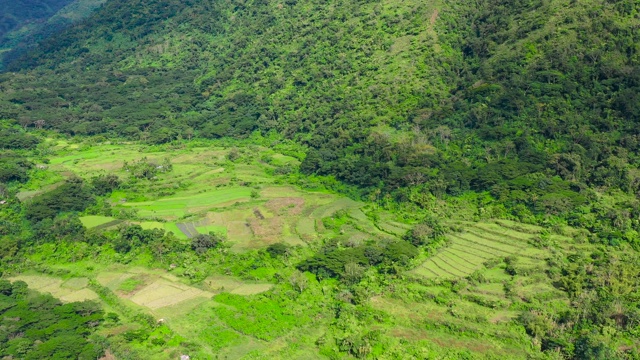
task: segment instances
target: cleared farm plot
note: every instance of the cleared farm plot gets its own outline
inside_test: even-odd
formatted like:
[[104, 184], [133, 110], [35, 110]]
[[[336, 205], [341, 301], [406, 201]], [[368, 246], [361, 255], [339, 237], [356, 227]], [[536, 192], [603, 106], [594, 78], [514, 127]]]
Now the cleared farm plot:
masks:
[[217, 204], [232, 201], [248, 201], [251, 193], [251, 189], [244, 187], [234, 187], [214, 190], [204, 193], [188, 196], [181, 196], [164, 198], [154, 201], [135, 203], [126, 203], [125, 206], [131, 207], [139, 209], [139, 215], [147, 217], [160, 217], [169, 220], [183, 216], [189, 213], [194, 213], [212, 208]]
[[302, 218], [300, 219], [299, 219], [296, 225], [296, 231], [300, 236], [313, 237], [316, 235], [315, 220], [310, 218]]
[[[214, 293], [195, 288], [181, 283], [174, 277], [167, 274], [163, 275], [150, 272], [140, 272], [133, 270], [130, 272], [103, 272], [98, 275], [97, 280], [99, 283], [113, 290], [118, 296], [128, 299], [138, 305], [144, 306], [153, 310], [167, 306], [175, 305], [185, 301], [197, 298], [210, 298]], [[123, 285], [134, 278], [139, 285], [133, 291], [122, 291]]]
[[181, 302], [200, 297], [209, 298], [215, 294], [179, 283], [160, 278], [148, 285], [135, 292], [129, 299], [135, 303], [149, 308], [153, 310], [167, 306], [175, 305]]
[[44, 293], [48, 293], [64, 302], [72, 302], [88, 300], [94, 300], [98, 299], [98, 295], [94, 292], [87, 288], [88, 282], [88, 278], [73, 278], [65, 281], [61, 279], [42, 275], [21, 275], [8, 279], [12, 281], [20, 280], [26, 282], [31, 289]]
[[[155, 311], [162, 308], [177, 306], [191, 306], [188, 304], [198, 304], [223, 291], [241, 295], [251, 295], [260, 293], [270, 290], [273, 285], [265, 283], [255, 283], [245, 282], [233, 277], [225, 276], [212, 276], [204, 280], [200, 288], [187, 285], [171, 274], [163, 271], [154, 271], [142, 268], [130, 268], [122, 271], [104, 271], [99, 274], [96, 279], [100, 284], [109, 288], [117, 295], [122, 298]], [[136, 285], [129, 288], [125, 285], [132, 283]]]
[[448, 235], [451, 245], [432, 257], [412, 272], [430, 279], [465, 277], [476, 271], [484, 268], [484, 263], [488, 260], [513, 256], [517, 259], [517, 264], [524, 267], [531, 267], [542, 266], [547, 253], [543, 250], [535, 248], [528, 244], [531, 234], [517, 232], [511, 228], [504, 228], [494, 223], [466, 223], [465, 232]]
[[311, 215], [312, 218], [320, 219], [331, 216], [340, 210], [344, 210], [354, 208], [359, 208], [363, 204], [348, 198], [341, 198], [328, 204], [320, 206], [313, 211]]
[[190, 238], [194, 237], [199, 234], [199, 233], [194, 224], [190, 222], [188, 223], [180, 223], [176, 224], [176, 225], [181, 232], [188, 238]]

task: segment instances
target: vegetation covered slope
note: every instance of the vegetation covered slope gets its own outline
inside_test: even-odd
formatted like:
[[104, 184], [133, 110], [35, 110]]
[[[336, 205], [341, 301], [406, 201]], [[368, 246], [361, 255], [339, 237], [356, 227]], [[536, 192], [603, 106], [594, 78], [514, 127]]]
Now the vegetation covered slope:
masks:
[[12, 62], [34, 48], [41, 41], [86, 18], [98, 7], [102, 4], [104, 0], [26, 0], [21, 1], [5, 1], [0, 8], [0, 70], [4, 69], [6, 65]]
[[[218, 326], [240, 332], [245, 342], [297, 339], [294, 315], [278, 310], [301, 293], [321, 316], [304, 318], [308, 327], [326, 330], [324, 335], [307, 333], [300, 347], [329, 356], [401, 356], [409, 340], [424, 345], [422, 359], [437, 340], [453, 348], [462, 333], [468, 342], [458, 348], [477, 346], [476, 356], [488, 338], [501, 340], [488, 357], [519, 353], [517, 357], [535, 356], [604, 359], [637, 357], [638, 302], [637, 251], [640, 247], [639, 92], [640, 81], [638, 4], [630, 1], [451, 1], [447, 2], [389, 1], [134, 1], [110, 0], [87, 21], [39, 44], [38, 48], [8, 65], [10, 71], [0, 75], [0, 117], [7, 126], [2, 139], [2, 191], [9, 200], [2, 213], [3, 253], [19, 264], [27, 248], [44, 240], [34, 259], [52, 264], [64, 249], [49, 251], [49, 244], [84, 243], [106, 263], [114, 250], [122, 263], [136, 259], [154, 267], [163, 264], [165, 251], [192, 264], [209, 253], [215, 261], [206, 271], [184, 271], [195, 282], [210, 274], [243, 275], [278, 284], [274, 291], [253, 299], [223, 295], [217, 300], [238, 310], [213, 309]], [[197, 193], [171, 203], [175, 218], [136, 219], [135, 211], [113, 221], [110, 206], [123, 199], [109, 199], [92, 184], [69, 180], [61, 190], [43, 187], [32, 202], [20, 203], [12, 193], [41, 172], [31, 160], [45, 161], [52, 150], [25, 132], [49, 128], [73, 135], [104, 135], [96, 140], [128, 138], [173, 149], [207, 138], [269, 136], [262, 145], [275, 146], [288, 137], [304, 147], [296, 163], [276, 174], [299, 185], [309, 178], [343, 189], [324, 174], [359, 188], [358, 195], [415, 226], [409, 233], [398, 218], [382, 226], [403, 239], [388, 243], [377, 237], [346, 239], [343, 232], [359, 230], [361, 213], [343, 213], [311, 223], [309, 216], [294, 228], [327, 235], [309, 247], [291, 251], [294, 260], [254, 250], [236, 257], [195, 245], [189, 250], [184, 239], [161, 235], [167, 229], [184, 225], [184, 238], [199, 233], [198, 222], [182, 222], [183, 201], [194, 209], [208, 197]], [[283, 327], [248, 327], [252, 309], [266, 309]], [[469, 223], [498, 218], [543, 226], [535, 230], [509, 232], [509, 226]], [[135, 225], [117, 231], [108, 227], [118, 220], [157, 222], [158, 232]], [[446, 239], [430, 219], [432, 215], [464, 222], [445, 224], [450, 234]], [[54, 206], [69, 188], [78, 204], [63, 208]], [[146, 217], [158, 210], [152, 202], [130, 206]], [[106, 231], [108, 237], [86, 238], [83, 224]], [[144, 175], [150, 164], [140, 160], [141, 183], [154, 183], [157, 174]], [[378, 212], [372, 212], [366, 226], [376, 229]], [[254, 192], [245, 188], [233, 196], [251, 199]], [[369, 308], [397, 310], [390, 318]], [[198, 342], [205, 348], [215, 342], [203, 336]], [[238, 258], [238, 269], [225, 265]], [[507, 329], [493, 327], [504, 319]], [[566, 234], [568, 238], [556, 239], [550, 234]], [[444, 341], [433, 332], [447, 332]], [[454, 349], [451, 358], [464, 356]]]
[[637, 7], [627, 1], [549, 1], [507, 2], [483, 0], [472, 5], [466, 2], [310, 2], [169, 1], [135, 2], [110, 1], [88, 21], [42, 43], [39, 49], [9, 66], [20, 73], [2, 76], [1, 116], [32, 127], [35, 122], [73, 134], [107, 133], [161, 143], [180, 137], [244, 136], [254, 130], [273, 131], [298, 140], [312, 149], [303, 170], [309, 173], [333, 174], [343, 181], [365, 187], [395, 187], [427, 183], [430, 190], [456, 194], [469, 189], [488, 190], [498, 183], [527, 174], [557, 175], [569, 182], [620, 187], [626, 191], [639, 191], [638, 175], [628, 169], [637, 162], [639, 94]]
[[0, 38], [4, 37], [10, 32], [31, 22], [38, 21], [50, 17], [57, 11], [72, 1], [72, 0], [28, 0], [24, 1], [2, 2], [0, 22]]

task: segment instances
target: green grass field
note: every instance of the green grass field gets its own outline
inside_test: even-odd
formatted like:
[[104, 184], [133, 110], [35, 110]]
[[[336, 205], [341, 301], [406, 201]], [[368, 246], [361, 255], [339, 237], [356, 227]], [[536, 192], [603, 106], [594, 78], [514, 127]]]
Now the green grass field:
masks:
[[233, 188], [214, 189], [204, 193], [185, 196], [177, 196], [162, 198], [158, 200], [134, 203], [125, 203], [124, 206], [131, 207], [139, 210], [140, 216], [157, 218], [157, 217], [169, 220], [174, 220], [190, 214], [196, 214], [210, 209], [218, 205], [233, 202], [244, 202], [250, 199], [251, 189], [243, 187], [235, 187]]
[[88, 216], [84, 216], [80, 218], [81, 221], [84, 226], [88, 228], [91, 228], [108, 223], [114, 220], [112, 217], [100, 216], [90, 215]]

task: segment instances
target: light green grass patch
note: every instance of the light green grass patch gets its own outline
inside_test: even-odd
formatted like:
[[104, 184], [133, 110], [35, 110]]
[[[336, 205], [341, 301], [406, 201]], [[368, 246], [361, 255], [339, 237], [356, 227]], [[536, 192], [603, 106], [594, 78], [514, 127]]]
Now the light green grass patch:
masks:
[[176, 224], [171, 222], [165, 223], [157, 221], [145, 221], [137, 223], [144, 229], [159, 229], [164, 230], [167, 232], [172, 232], [176, 238], [181, 239], [187, 239], [187, 236], [180, 231]]
[[89, 229], [114, 221], [115, 219], [111, 217], [103, 216], [91, 215], [87, 215], [89, 216], [84, 216], [80, 217], [80, 220], [85, 227]]
[[501, 283], [483, 283], [485, 284], [480, 284], [474, 287], [473, 290], [475, 292], [497, 296], [504, 296], [504, 285]]
[[139, 224], [142, 228], [146, 230], [153, 229], [164, 229], [166, 224], [158, 221], [147, 221], [145, 222], [140, 222]]
[[312, 236], [316, 234], [315, 224], [315, 220], [310, 218], [305, 217], [298, 220], [296, 227], [296, 230], [298, 234], [303, 235], [307, 235]]
[[118, 286], [118, 290], [123, 292], [128, 293], [132, 292], [137, 289], [142, 285], [144, 284], [144, 280], [134, 277], [125, 280]]
[[213, 275], [205, 279], [202, 284], [210, 291], [217, 292], [217, 293], [224, 292], [241, 295], [252, 295], [261, 293], [270, 290], [273, 286], [272, 284], [264, 283], [251, 283], [240, 280], [234, 277], [219, 275]]
[[169, 220], [176, 219], [190, 213], [195, 213], [199, 211], [205, 211], [213, 207], [217, 204], [233, 201], [247, 201], [250, 199], [251, 189], [244, 187], [231, 187], [233, 188], [212, 189], [211, 191], [199, 194], [187, 196], [174, 196], [160, 199], [155, 201], [151, 201], [136, 203], [124, 203], [125, 206], [139, 209], [139, 215], [147, 217], [160, 217]]
[[271, 160], [272, 165], [279, 166], [290, 164], [291, 165], [295, 165], [299, 164], [299, 161], [295, 158], [293, 157], [280, 154], [275, 154], [271, 156], [272, 162]]
[[507, 281], [511, 279], [511, 276], [506, 273], [504, 269], [504, 266], [497, 266], [490, 269], [485, 270], [483, 273], [486, 279], [487, 279], [492, 282], [498, 282]]
[[207, 234], [210, 232], [223, 235], [226, 236], [227, 234], [227, 228], [223, 226], [219, 225], [208, 225], [204, 226], [196, 226], [196, 230], [201, 234]]

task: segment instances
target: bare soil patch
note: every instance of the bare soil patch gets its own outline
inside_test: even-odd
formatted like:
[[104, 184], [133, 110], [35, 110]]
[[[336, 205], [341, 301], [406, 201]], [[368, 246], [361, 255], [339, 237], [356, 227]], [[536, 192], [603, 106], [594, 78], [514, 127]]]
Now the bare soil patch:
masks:
[[265, 207], [275, 214], [280, 215], [296, 216], [301, 214], [305, 203], [303, 198], [286, 197], [288, 198], [277, 198], [269, 200], [265, 205]]

